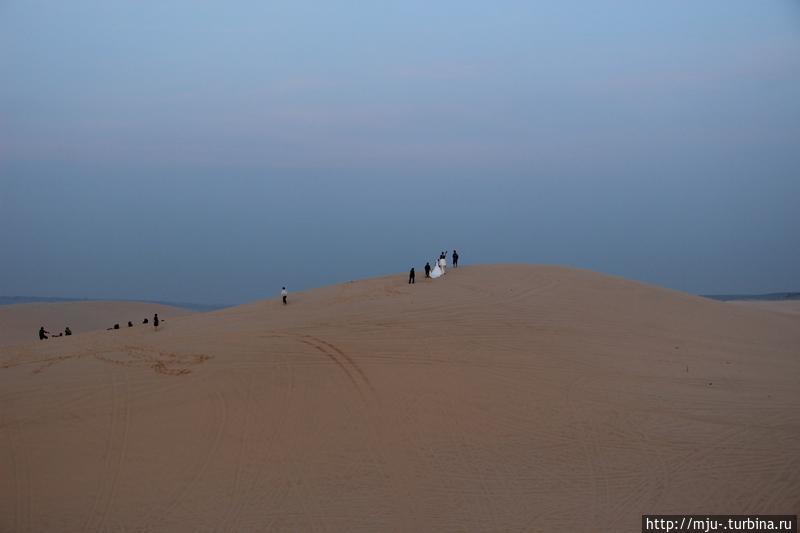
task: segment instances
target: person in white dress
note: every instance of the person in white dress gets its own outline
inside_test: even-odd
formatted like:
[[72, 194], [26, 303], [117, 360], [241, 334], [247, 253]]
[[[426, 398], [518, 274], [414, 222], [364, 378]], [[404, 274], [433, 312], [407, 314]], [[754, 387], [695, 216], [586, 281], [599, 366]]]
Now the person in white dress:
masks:
[[436, 279], [442, 275], [442, 272], [439, 265], [439, 261], [436, 261], [433, 269], [430, 274], [430, 278]]

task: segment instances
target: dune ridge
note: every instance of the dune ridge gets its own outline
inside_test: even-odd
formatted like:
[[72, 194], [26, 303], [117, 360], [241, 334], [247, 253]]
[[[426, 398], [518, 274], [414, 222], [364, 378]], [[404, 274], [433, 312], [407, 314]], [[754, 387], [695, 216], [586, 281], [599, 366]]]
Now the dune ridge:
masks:
[[214, 312], [175, 317], [159, 332], [144, 328], [91, 332], [53, 342], [32, 342], [0, 349], [0, 531], [275, 531], [438, 531], [467, 530], [584, 531], [639, 530], [641, 513], [796, 513], [800, 508], [800, 321], [797, 316], [719, 302], [582, 270], [534, 265], [488, 265], [452, 269], [442, 279], [408, 285], [403, 275], [381, 277], [290, 294], [288, 307], [277, 298]]

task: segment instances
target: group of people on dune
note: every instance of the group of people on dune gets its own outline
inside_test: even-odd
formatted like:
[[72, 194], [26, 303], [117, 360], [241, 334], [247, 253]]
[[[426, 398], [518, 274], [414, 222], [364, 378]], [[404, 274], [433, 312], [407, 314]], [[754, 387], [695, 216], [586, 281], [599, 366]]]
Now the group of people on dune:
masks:
[[[434, 267], [432, 268], [430, 262], [426, 262], [425, 269], [425, 278], [434, 279], [446, 274], [447, 262], [447, 251], [443, 251], [434, 262]], [[39, 340], [49, 339], [48, 334], [53, 337], [70, 336], [72, 332], [69, 327], [65, 327], [65, 332], [53, 335], [42, 326], [39, 331]], [[288, 294], [286, 287], [282, 287], [280, 294], [282, 302], [285, 306], [288, 302]], [[452, 263], [454, 268], [458, 267], [459, 256], [456, 250], [452, 251]], [[157, 313], [155, 313], [152, 322], [156, 331], [163, 320], [160, 320]], [[411, 267], [408, 284], [415, 284], [415, 268]], [[110, 327], [106, 330], [117, 330], [121, 327], [117, 323]], [[141, 324], [148, 324], [148, 318], [144, 318]], [[133, 327], [133, 323], [128, 320], [127, 327]]]
[[[72, 332], [68, 325], [62, 333], [56, 334], [52, 334], [43, 327], [45, 326], [41, 326], [38, 334], [41, 341], [49, 338], [48, 335], [52, 337], [71, 336]], [[152, 322], [156, 331], [163, 320], [159, 318], [157, 313], [155, 313]], [[118, 322], [111, 327], [105, 329], [109, 330], [117, 330], [121, 328]], [[142, 324], [147, 324], [151, 321], [146, 317], [142, 320]], [[133, 327], [132, 320], [127, 322], [128, 327]]]
[[68, 325], [65, 329], [63, 333], [56, 334], [52, 334], [48, 331], [45, 330], [44, 326], [41, 326], [38, 333], [40, 341], [48, 338], [47, 334], [53, 337], [69, 336], [72, 335], [72, 332]]
[[[435, 279], [445, 274], [447, 266], [447, 251], [442, 251], [438, 258], [438, 259], [434, 261], [434, 266], [432, 269], [430, 262], [427, 262], [424, 268], [425, 272], [425, 278]], [[459, 256], [456, 250], [453, 250], [452, 255], [452, 259], [453, 267], [457, 269]], [[413, 266], [409, 273], [409, 277], [408, 284], [415, 284], [415, 269]]]

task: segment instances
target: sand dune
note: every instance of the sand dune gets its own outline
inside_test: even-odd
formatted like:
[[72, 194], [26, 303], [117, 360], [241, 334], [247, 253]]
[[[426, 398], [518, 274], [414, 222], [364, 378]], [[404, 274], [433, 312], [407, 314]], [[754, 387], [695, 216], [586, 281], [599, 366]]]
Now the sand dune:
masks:
[[108, 328], [119, 322], [121, 328], [127, 327], [127, 322], [131, 321], [138, 326], [146, 316], [151, 319], [155, 312], [165, 319], [190, 314], [191, 311], [175, 307], [141, 302], [119, 301], [80, 301], [76, 302], [41, 303], [21, 304], [0, 306], [0, 346], [20, 343], [38, 339], [38, 331], [41, 326], [55, 334], [62, 332], [68, 325], [74, 334]]
[[0, 351], [0, 531], [638, 531], [642, 513], [797, 513], [800, 509], [800, 332], [799, 317], [708, 300], [585, 271], [553, 267], [498, 265], [453, 269], [443, 279], [407, 285], [402, 274], [291, 294], [286, 308], [276, 299], [216, 312], [174, 318], [158, 333], [149, 328], [84, 334], [55, 342], [33, 342]]
[[773, 300], [742, 300], [740, 301], [730, 301], [731, 304], [738, 305], [766, 310], [776, 312], [800, 315], [800, 300], [781, 300], [777, 301]]

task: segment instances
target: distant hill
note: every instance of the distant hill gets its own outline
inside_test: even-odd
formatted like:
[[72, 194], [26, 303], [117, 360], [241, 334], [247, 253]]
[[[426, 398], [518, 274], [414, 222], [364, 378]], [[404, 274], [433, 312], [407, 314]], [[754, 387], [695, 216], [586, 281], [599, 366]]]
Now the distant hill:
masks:
[[740, 301], [744, 300], [749, 301], [772, 301], [795, 300], [800, 300], [800, 292], [782, 292], [780, 293], [754, 294], [740, 295], [702, 295], [703, 297], [720, 301]]
[[[51, 303], [68, 302], [91, 301], [104, 301], [100, 299], [76, 298], [42, 297], [20, 296], [0, 296], [0, 305], [7, 305], [31, 303]], [[230, 305], [214, 304], [205, 304], [181, 302], [172, 302], [149, 300], [114, 300], [117, 301], [123, 301], [149, 303], [181, 308], [191, 310], [197, 312], [207, 312], [231, 307]]]

